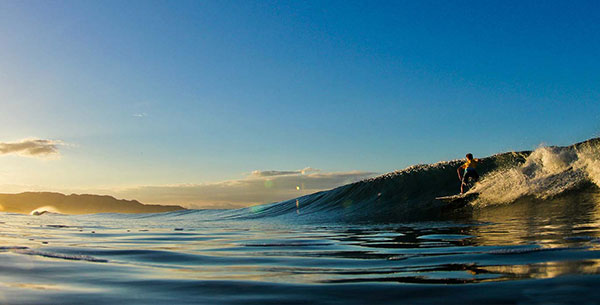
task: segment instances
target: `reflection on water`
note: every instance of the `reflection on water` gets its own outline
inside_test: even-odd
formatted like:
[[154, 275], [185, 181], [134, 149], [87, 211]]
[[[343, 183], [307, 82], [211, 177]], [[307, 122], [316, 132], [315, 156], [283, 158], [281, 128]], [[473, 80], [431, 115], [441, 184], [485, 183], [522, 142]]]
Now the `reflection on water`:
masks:
[[483, 223], [488, 223], [488, 225], [472, 227], [478, 245], [498, 245], [529, 244], [533, 243], [549, 247], [562, 247], [599, 237], [600, 225], [600, 195], [596, 193], [580, 193], [565, 197], [551, 200], [539, 201], [523, 199], [518, 202], [508, 205], [502, 205], [475, 210], [473, 220]]
[[589, 259], [591, 260], [573, 261], [560, 261], [546, 262], [527, 265], [517, 265], [487, 266], [482, 268], [483, 272], [502, 274], [506, 275], [508, 279], [514, 279], [535, 278], [537, 279], [552, 278], [565, 275], [576, 274], [598, 274], [600, 271], [600, 260], [596, 259]]
[[[411, 303], [435, 303], [451, 286], [462, 291], [452, 295], [454, 303], [485, 302], [516, 303], [546, 285], [577, 286], [581, 291], [570, 299], [559, 299], [561, 303], [590, 301], [597, 291], [586, 288], [588, 283], [596, 283], [600, 269], [600, 195], [595, 193], [582, 193], [558, 199], [542, 201], [523, 200], [514, 204], [473, 210], [467, 219], [414, 223], [365, 224], [292, 224], [274, 221], [218, 221], [208, 216], [201, 221], [197, 217], [158, 215], [151, 216], [105, 215], [77, 216], [45, 215], [39, 217], [2, 214], [0, 225], [0, 290], [3, 303], [17, 304], [60, 303], [109, 303], [113, 300], [142, 304], [153, 303], [257, 303], [333, 303], [341, 301], [348, 304], [387, 303], [406, 291], [412, 292]], [[491, 292], [481, 295], [479, 285], [484, 285]], [[377, 296], [367, 292], [378, 290]]]

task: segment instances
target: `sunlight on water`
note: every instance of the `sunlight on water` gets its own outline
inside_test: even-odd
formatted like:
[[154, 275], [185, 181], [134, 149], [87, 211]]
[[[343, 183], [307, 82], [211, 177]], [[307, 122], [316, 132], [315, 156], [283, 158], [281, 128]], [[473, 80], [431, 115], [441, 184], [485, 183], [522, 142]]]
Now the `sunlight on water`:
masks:
[[[251, 297], [259, 304], [269, 299], [300, 300], [289, 285], [301, 285], [314, 290], [311, 296], [301, 294], [306, 302], [322, 303], [324, 294], [345, 292], [342, 285], [359, 284], [382, 290], [375, 300], [368, 295], [338, 295], [338, 299], [350, 304], [393, 302], [395, 285], [420, 285], [431, 293], [420, 294], [420, 303], [436, 302], [433, 291], [443, 291], [447, 285], [464, 285], [468, 292], [470, 285], [486, 283], [498, 290], [487, 295], [491, 301], [504, 297], [507, 282], [521, 282], [521, 290], [539, 289], [536, 280], [548, 279], [567, 285], [574, 278], [593, 276], [600, 274], [600, 193], [583, 193], [563, 199], [518, 202], [510, 206], [500, 206], [474, 211], [470, 219], [396, 224], [286, 223], [275, 220], [223, 220], [224, 212], [199, 211], [191, 214], [170, 213], [150, 215], [105, 214], [74, 216], [51, 214], [33, 216], [1, 214], [0, 258], [3, 262], [0, 289], [8, 303], [53, 303], [57, 297], [67, 297], [75, 303], [93, 300], [97, 303], [104, 303], [98, 296], [110, 296], [132, 303], [165, 302], [197, 300], [199, 293], [207, 297], [199, 303], [211, 303], [209, 296], [221, 296], [219, 303], [237, 303], [237, 296]], [[454, 296], [456, 303], [469, 302], [460, 295]], [[580, 301], [589, 300], [587, 295], [573, 296]], [[259, 291], [246, 290], [254, 285], [262, 285]], [[517, 289], [513, 298], [522, 298]], [[141, 298], [131, 296], [137, 294], [148, 295]]]

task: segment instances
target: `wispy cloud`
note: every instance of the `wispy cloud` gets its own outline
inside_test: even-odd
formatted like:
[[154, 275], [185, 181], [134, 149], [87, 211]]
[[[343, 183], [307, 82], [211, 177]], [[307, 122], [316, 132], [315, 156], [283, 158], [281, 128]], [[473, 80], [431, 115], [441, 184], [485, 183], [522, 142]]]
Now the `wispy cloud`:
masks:
[[253, 177], [268, 177], [286, 175], [302, 175], [314, 173], [319, 172], [320, 170], [308, 167], [301, 170], [290, 171], [286, 171], [268, 170], [264, 171], [256, 170], [251, 173]]
[[293, 175], [301, 173], [298, 171], [280, 171], [270, 170], [264, 171], [256, 170], [252, 172], [252, 176], [259, 177], [268, 177], [284, 175]]
[[148, 115], [148, 114], [144, 112], [142, 113], [135, 113], [134, 112], [133, 117], [140, 118], [147, 117]]
[[16, 154], [25, 156], [36, 157], [46, 157], [55, 156], [59, 155], [59, 146], [64, 145], [63, 141], [40, 139], [25, 139], [18, 142], [0, 142], [0, 154]]
[[232, 208], [243, 207], [257, 204], [281, 201], [354, 182], [374, 176], [377, 173], [358, 171], [324, 173], [310, 167], [302, 170], [286, 171], [255, 171], [246, 178], [215, 183], [153, 186], [142, 186], [123, 189], [111, 193], [122, 198], [134, 198], [146, 203], [177, 204], [192, 208]]

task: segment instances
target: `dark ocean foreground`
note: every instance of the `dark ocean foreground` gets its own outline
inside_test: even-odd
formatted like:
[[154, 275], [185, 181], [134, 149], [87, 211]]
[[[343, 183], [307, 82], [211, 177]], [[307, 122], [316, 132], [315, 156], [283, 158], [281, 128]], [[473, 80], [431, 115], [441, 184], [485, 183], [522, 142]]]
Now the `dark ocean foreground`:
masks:
[[190, 210], [156, 214], [102, 214], [71, 216], [49, 213], [37, 216], [0, 213], [0, 304], [378, 304], [598, 304], [600, 299], [600, 232], [600, 164], [597, 139], [569, 147], [544, 147], [532, 152], [506, 153], [483, 159], [480, 171], [485, 175], [472, 192], [480, 193], [476, 200], [465, 205], [448, 206], [432, 198], [456, 193], [458, 186], [455, 175], [459, 160], [419, 166], [289, 201], [236, 210]]

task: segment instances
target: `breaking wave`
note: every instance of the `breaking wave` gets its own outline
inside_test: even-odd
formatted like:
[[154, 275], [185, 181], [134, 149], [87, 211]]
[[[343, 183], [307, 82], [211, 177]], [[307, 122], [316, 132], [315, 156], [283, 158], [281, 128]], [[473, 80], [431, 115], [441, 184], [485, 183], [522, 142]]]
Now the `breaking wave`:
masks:
[[471, 190], [480, 194], [475, 203], [480, 205], [499, 204], [504, 204], [513, 202], [520, 198], [529, 197], [540, 199], [549, 199], [571, 191], [590, 187], [592, 183], [596, 187], [600, 186], [600, 151], [598, 138], [568, 147], [541, 147], [530, 153], [523, 164], [491, 172], [485, 176], [483, 180]]
[[347, 221], [387, 221], [433, 219], [439, 219], [449, 215], [464, 214], [466, 210], [484, 208], [491, 205], [510, 204], [522, 199], [535, 200], [547, 200], [583, 191], [598, 192], [600, 184], [600, 137], [565, 147], [542, 146], [533, 151], [510, 152], [497, 154], [480, 160], [478, 170], [482, 175], [480, 181], [469, 192], [478, 194], [477, 198], [471, 202], [458, 206], [449, 205], [436, 200], [436, 197], [456, 194], [460, 188], [455, 169], [462, 164], [463, 160], [444, 161], [433, 164], [418, 165], [333, 189], [281, 202], [256, 206], [233, 211], [223, 216], [227, 218], [248, 218], [281, 217], [296, 219], [320, 221], [327, 219]]
[[49, 213], [58, 214], [60, 214], [60, 211], [54, 207], [52, 206], [42, 206], [31, 211], [30, 214], [31, 215], [38, 216]]

